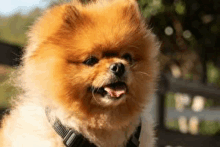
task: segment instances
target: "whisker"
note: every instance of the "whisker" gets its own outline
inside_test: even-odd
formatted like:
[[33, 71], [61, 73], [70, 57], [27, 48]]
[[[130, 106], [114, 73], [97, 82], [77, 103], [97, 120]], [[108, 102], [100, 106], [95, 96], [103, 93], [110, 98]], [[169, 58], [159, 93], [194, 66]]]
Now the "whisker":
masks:
[[94, 92], [95, 89], [92, 90], [92, 95], [95, 101], [99, 104], [101, 103], [96, 99]]
[[131, 48], [139, 49], [139, 47], [132, 45], [127, 46]]
[[[98, 90], [103, 86], [107, 79], [106, 76], [104, 79], [100, 79], [97, 83], [98, 83], [97, 86], [98, 84], [98, 89], [96, 90]], [[97, 99], [95, 96], [94, 91], [95, 93], [95, 89], [92, 90], [92, 95], [95, 101], [99, 104], [101, 104]]]
[[137, 64], [138, 63], [133, 63], [135, 64], [132, 64], [130, 68], [134, 68]]
[[[98, 84], [99, 86], [98, 90], [103, 86], [106, 81], [107, 78], [105, 78], [103, 79], [101, 84]], [[101, 80], [100, 79], [100, 81], [101, 81]]]
[[136, 71], [136, 73], [139, 73], [147, 76], [150, 77], [150, 75], [148, 73], [139, 71]]

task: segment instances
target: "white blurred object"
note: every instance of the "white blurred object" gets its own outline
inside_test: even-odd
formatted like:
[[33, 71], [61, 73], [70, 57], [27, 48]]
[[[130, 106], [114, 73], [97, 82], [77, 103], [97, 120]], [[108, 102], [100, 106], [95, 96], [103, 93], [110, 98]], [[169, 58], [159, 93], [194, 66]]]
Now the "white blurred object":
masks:
[[191, 101], [190, 96], [187, 94], [176, 93], [175, 95], [174, 93], [175, 103], [176, 110], [182, 112], [184, 110], [185, 106], [189, 105]]
[[195, 96], [193, 99], [192, 106], [192, 110], [196, 112], [201, 112], [204, 108], [205, 102], [205, 98], [201, 96]]
[[213, 21], [214, 19], [213, 15], [205, 14], [207, 15], [202, 16], [202, 20], [204, 24], [207, 24]]
[[187, 94], [182, 94], [181, 101], [185, 106], [189, 105], [191, 101], [190, 96]]
[[182, 94], [180, 93], [175, 93], [174, 95], [175, 103], [175, 107], [177, 111], [182, 112], [183, 111], [185, 107], [182, 102], [181, 100]]
[[165, 28], [165, 31], [164, 29], [165, 34], [169, 36], [173, 34], [173, 28], [169, 26]]
[[189, 121], [189, 132], [194, 135], [198, 134], [199, 132], [199, 121], [198, 117], [194, 116], [195, 117], [191, 117]]
[[187, 118], [185, 116], [181, 116], [178, 120], [179, 128], [181, 133], [185, 133], [184, 134], [188, 132]]
[[179, 67], [180, 66], [175, 65], [177, 64], [172, 64], [170, 68], [171, 70], [171, 74], [172, 72], [173, 77], [178, 78], [182, 77], [181, 76], [181, 71]]
[[189, 39], [192, 35], [190, 31], [189, 30], [185, 30], [183, 33], [183, 37], [186, 39]]

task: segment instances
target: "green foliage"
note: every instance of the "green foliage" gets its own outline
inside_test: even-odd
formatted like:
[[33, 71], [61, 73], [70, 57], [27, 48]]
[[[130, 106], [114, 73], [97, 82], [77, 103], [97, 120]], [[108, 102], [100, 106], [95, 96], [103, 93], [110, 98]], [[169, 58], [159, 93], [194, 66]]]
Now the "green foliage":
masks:
[[219, 86], [220, 86], [220, 69], [217, 68], [213, 63], [214, 62], [208, 62], [207, 65], [207, 78], [209, 79], [207, 79], [209, 83], [213, 83]]
[[140, 8], [144, 17], [150, 17], [151, 15], [155, 15], [159, 12], [162, 12], [164, 8], [162, 4], [162, 0], [139, 0], [138, 3], [139, 1]]
[[202, 121], [199, 126], [200, 130], [199, 128], [199, 134], [206, 135], [213, 135], [219, 132], [220, 130], [220, 122], [214, 121]]
[[166, 121], [166, 126], [168, 129], [175, 130], [175, 131], [179, 130], [179, 128], [178, 121], [174, 120], [170, 120]]
[[14, 87], [12, 82], [10, 78], [11, 78], [10, 75], [14, 70], [14, 69], [7, 67], [6, 66], [7, 73], [1, 74], [0, 75], [0, 108], [6, 108], [10, 106], [10, 102], [12, 98], [16, 95], [17, 91], [18, 90]]
[[214, 100], [210, 99], [206, 99], [205, 106], [205, 108], [209, 108], [213, 106], [214, 106]]
[[[220, 26], [219, 9], [220, 5], [219, 0], [208, 1], [206, 0], [154, 0], [139, 0], [139, 3], [144, 16], [146, 16], [152, 27], [153, 25], [153, 30], [159, 37], [162, 43], [162, 47], [161, 49], [164, 54], [172, 54], [174, 57], [177, 52], [192, 49], [204, 60], [205, 57], [206, 61], [212, 61], [219, 69], [220, 67], [219, 61], [220, 55], [220, 42], [218, 41], [220, 38]], [[169, 26], [173, 28], [173, 35], [166, 35], [164, 32], [165, 28]], [[191, 35], [187, 38], [184, 34], [185, 31], [190, 32]]]
[[185, 5], [182, 1], [176, 1], [178, 2], [173, 5], [175, 5], [175, 9], [176, 13], [181, 15], [185, 13], [185, 8], [186, 10]]
[[174, 93], [170, 92], [168, 92], [167, 94], [166, 92], [165, 106], [168, 108], [175, 108], [175, 104]]
[[8, 17], [2, 16], [0, 18], [0, 40], [10, 43], [15, 44], [22, 46], [24, 46], [25, 45], [27, 40], [26, 36], [25, 32], [26, 33], [30, 25], [32, 25], [37, 16], [39, 16], [41, 11], [41, 10], [37, 8], [31, 12], [27, 15], [22, 15], [21, 13], [17, 13], [13, 15]]

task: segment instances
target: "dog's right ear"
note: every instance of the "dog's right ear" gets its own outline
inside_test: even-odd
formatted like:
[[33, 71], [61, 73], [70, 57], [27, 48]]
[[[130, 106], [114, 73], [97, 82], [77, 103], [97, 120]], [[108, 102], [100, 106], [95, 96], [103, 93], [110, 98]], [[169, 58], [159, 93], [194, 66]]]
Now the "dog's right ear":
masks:
[[77, 22], [80, 21], [80, 20], [82, 17], [79, 11], [74, 5], [67, 5], [65, 8], [65, 13], [63, 14], [63, 18], [65, 26], [68, 28], [74, 28]]

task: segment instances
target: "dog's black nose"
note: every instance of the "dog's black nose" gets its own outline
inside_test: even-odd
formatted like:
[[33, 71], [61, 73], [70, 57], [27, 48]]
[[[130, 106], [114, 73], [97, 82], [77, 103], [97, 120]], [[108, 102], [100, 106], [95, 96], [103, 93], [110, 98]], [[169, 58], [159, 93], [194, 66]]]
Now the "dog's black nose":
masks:
[[110, 66], [110, 69], [116, 76], [121, 77], [125, 72], [125, 66], [121, 63], [115, 63]]

